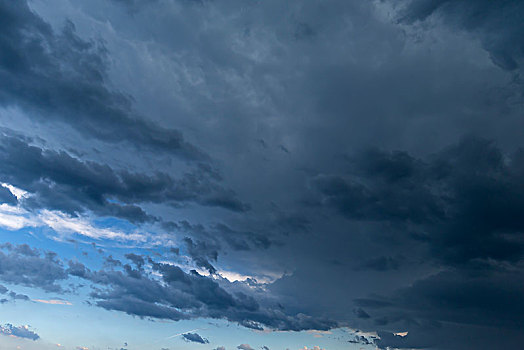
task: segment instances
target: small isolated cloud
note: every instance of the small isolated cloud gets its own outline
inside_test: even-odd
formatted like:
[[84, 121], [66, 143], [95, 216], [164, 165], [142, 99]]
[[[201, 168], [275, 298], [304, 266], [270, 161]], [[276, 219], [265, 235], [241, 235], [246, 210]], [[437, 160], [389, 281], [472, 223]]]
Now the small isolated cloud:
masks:
[[89, 348], [88, 347], [78, 346], [77, 345], [76, 350], [89, 350]]
[[301, 349], [298, 350], [327, 350], [323, 348], [321, 348], [318, 346], [314, 346], [313, 348], [309, 348], [306, 346], [305, 346]]
[[227, 349], [223, 346], [219, 346], [216, 348], [212, 350], [225, 350]]
[[29, 326], [25, 325], [19, 326], [12, 326], [14, 325], [8, 323], [2, 326], [0, 326], [0, 334], [22, 338], [33, 340], [36, 340], [40, 338], [40, 336], [34, 332], [29, 329]]
[[248, 344], [239, 344], [241, 345], [237, 346], [237, 349], [242, 350], [255, 350]]
[[210, 342], [205, 338], [201, 337], [199, 334], [195, 333], [185, 333], [181, 335], [184, 339], [185, 340], [189, 342], [193, 342], [197, 343], [206, 344]]

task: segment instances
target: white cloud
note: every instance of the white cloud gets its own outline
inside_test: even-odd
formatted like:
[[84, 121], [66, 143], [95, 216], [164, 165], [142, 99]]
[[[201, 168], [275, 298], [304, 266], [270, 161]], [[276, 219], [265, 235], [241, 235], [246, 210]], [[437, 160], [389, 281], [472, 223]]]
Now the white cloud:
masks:
[[[33, 212], [25, 209], [18, 205], [15, 206], [4, 203], [0, 205], [0, 227], [12, 231], [30, 227], [49, 227], [60, 235], [67, 235], [76, 234], [95, 239], [106, 239], [118, 241], [129, 241], [143, 243], [148, 242], [149, 236], [147, 233], [130, 232], [125, 232], [119, 229], [98, 227], [92, 223], [89, 217], [83, 216], [74, 217], [56, 210], [42, 210]], [[1, 183], [0, 185], [9, 189], [18, 199], [32, 196], [28, 192], [6, 183]]]
[[0, 183], [0, 185], [6, 188], [19, 200], [21, 199], [29, 196], [29, 192], [28, 192], [24, 190], [7, 183]]
[[38, 220], [34, 217], [27, 211], [17, 206], [12, 206], [4, 203], [0, 205], [0, 227], [10, 230], [17, 230], [21, 229], [25, 227], [32, 227], [39, 226]]

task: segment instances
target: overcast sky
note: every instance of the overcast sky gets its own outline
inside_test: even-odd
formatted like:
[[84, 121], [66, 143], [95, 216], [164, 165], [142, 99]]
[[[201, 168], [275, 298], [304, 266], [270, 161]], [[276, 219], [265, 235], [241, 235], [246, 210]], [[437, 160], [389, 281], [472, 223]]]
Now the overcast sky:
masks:
[[0, 311], [0, 347], [5, 349], [130, 350], [196, 350], [519, 349], [524, 341], [524, 2], [515, 0], [310, 0], [0, 0]]

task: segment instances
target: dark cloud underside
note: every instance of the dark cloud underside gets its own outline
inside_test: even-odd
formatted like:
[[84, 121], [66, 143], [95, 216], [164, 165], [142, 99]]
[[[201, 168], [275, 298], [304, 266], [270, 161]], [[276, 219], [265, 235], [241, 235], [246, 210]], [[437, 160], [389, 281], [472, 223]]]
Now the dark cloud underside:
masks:
[[176, 179], [165, 173], [159, 172], [149, 175], [114, 169], [107, 165], [88, 161], [84, 162], [63, 151], [46, 150], [29, 144], [27, 140], [14, 136], [8, 136], [4, 133], [0, 137], [0, 179], [35, 194], [22, 203], [25, 207], [54, 209], [73, 214], [81, 213], [88, 210], [102, 216], [115, 216], [134, 222], [156, 221], [158, 219], [148, 214], [140, 207], [140, 203], [165, 203], [174, 207], [185, 202], [194, 202], [207, 206], [216, 206], [235, 211], [245, 211], [249, 207], [237, 199], [233, 191], [223, 188], [206, 170], [206, 166], [199, 167], [198, 171], [186, 173], [182, 178]]
[[182, 334], [182, 336], [185, 340], [189, 342], [193, 342], [202, 344], [206, 344], [210, 342], [209, 341], [201, 336], [197, 333], [184, 333], [186, 334]]
[[291, 315], [284, 313], [278, 305], [267, 305], [261, 306], [254, 297], [239, 291], [232, 294], [225, 289], [210, 277], [201, 276], [194, 270], [188, 273], [173, 265], [159, 263], [149, 260], [153, 271], [161, 275], [162, 281], [158, 280], [138, 266], [134, 269], [127, 264], [123, 265], [123, 270], [107, 270], [91, 271], [82, 264], [77, 262], [70, 262], [67, 272], [72, 275], [89, 281], [105, 288], [95, 290], [91, 294], [97, 305], [105, 309], [122, 311], [132, 315], [164, 319], [179, 320], [198, 317], [223, 318], [243, 325], [250, 328], [263, 329], [262, 326], [282, 330], [328, 329], [336, 324], [332, 321], [313, 318], [304, 314]]
[[132, 109], [132, 99], [121, 93], [110, 91], [106, 86], [106, 51], [100, 42], [85, 41], [77, 36], [72, 22], [67, 22], [61, 33], [55, 33], [52, 28], [30, 9], [26, 1], [16, 1], [2, 0], [0, 4], [0, 67], [0, 104], [5, 107], [16, 106], [26, 110], [31, 117], [41, 122], [49, 122], [54, 121], [70, 125], [82, 135], [114, 143], [123, 141], [137, 148], [144, 148], [164, 152], [191, 160], [206, 160], [206, 156], [194, 146], [186, 142], [179, 131], [162, 128], [136, 115]]
[[[257, 331], [325, 330], [343, 326], [379, 334], [370, 338], [359, 332], [348, 338], [351, 346], [434, 350], [520, 348], [524, 341], [524, 169], [522, 104], [524, 55], [524, 2], [511, 0], [254, 1], [118, 0], [0, 1], [0, 224], [10, 229], [17, 214], [31, 227], [51, 210], [66, 218], [82, 216], [96, 223], [107, 222], [147, 230], [147, 244], [115, 248], [110, 238], [103, 238], [104, 250], [74, 258], [77, 252], [56, 249], [63, 256], [25, 244], [0, 246], [0, 282], [1, 305], [29, 302], [29, 296], [10, 290], [13, 284], [50, 293], [71, 293], [76, 282], [86, 284], [89, 305], [146, 319], [183, 320], [206, 318], [226, 320]], [[0, 334], [37, 341], [40, 336], [27, 326], [0, 325]], [[194, 331], [179, 335], [193, 346], [218, 346]], [[236, 348], [250, 350], [261, 346], [250, 341]], [[26, 231], [12, 232], [21, 241]], [[30, 237], [47, 238], [42, 230]], [[235, 282], [224, 278], [230, 276], [244, 276]], [[170, 245], [159, 246], [168, 235]], [[20, 197], [15, 188], [28, 192]]]

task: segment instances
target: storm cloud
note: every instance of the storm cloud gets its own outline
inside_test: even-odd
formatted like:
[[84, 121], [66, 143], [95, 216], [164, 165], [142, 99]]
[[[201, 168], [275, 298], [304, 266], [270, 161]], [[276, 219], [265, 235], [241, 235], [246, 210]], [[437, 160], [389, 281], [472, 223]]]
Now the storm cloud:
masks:
[[[477, 259], [490, 259], [516, 262], [522, 258], [521, 234], [524, 227], [523, 215], [524, 211], [523, 164], [523, 150], [517, 150], [513, 156], [505, 155], [491, 141], [475, 138], [465, 138], [460, 142], [424, 159], [418, 159], [406, 153], [371, 151], [358, 155], [349, 161], [350, 172], [342, 174], [319, 175], [312, 180], [312, 186], [320, 194], [318, 205], [330, 207], [346, 218], [352, 220], [384, 221], [396, 224], [409, 237], [429, 242], [434, 257], [451, 264], [468, 262]], [[398, 263], [391, 258], [382, 257], [365, 263], [367, 267], [379, 269], [395, 268]]]
[[[200, 317], [224, 319], [241, 324], [246, 327], [261, 330], [265, 327], [281, 330], [326, 329], [335, 326], [335, 322], [328, 319], [316, 318], [303, 314], [288, 314], [282, 311], [278, 305], [269, 305], [264, 300], [264, 305], [259, 305], [257, 294], [251, 295], [238, 291], [231, 293], [226, 289], [233, 289], [230, 282], [222, 279], [221, 284], [209, 277], [203, 276], [194, 270], [185, 273], [180, 267], [171, 264], [159, 263], [149, 259], [152, 271], [161, 275], [161, 280], [156, 279], [153, 274], [147, 272], [139, 266], [135, 269], [125, 263], [122, 270], [106, 270], [92, 271], [79, 262], [70, 261], [67, 273], [94, 283], [95, 287], [91, 295], [97, 306], [110, 310], [122, 311], [134, 316], [174, 320], [175, 321]], [[245, 293], [252, 293], [252, 289], [244, 288]]]
[[[412, 0], [390, 1], [246, 1], [122, 0], [0, 1], [0, 225], [4, 227], [0, 257], [1, 304], [16, 307], [29, 297], [31, 288], [47, 293], [77, 293], [97, 312], [111, 311], [136, 317], [136, 322], [162, 320], [198, 323], [207, 319], [248, 332], [252, 338], [232, 340], [242, 350], [265, 347], [254, 339], [263, 331], [289, 331], [283, 339], [301, 339], [294, 331], [330, 331], [338, 337], [317, 337], [352, 347], [415, 349], [514, 348], [523, 343], [524, 207], [524, 150], [522, 140], [524, 6], [521, 1]], [[97, 245], [59, 235], [41, 216], [51, 213], [58, 219], [87, 220], [93, 232], [113, 229], [121, 235], [91, 234]], [[27, 339], [39, 339], [30, 329], [7, 324], [1, 333], [25, 334]], [[209, 342], [194, 330], [176, 335], [196, 346]], [[208, 346], [215, 349], [229, 329], [216, 327]], [[123, 241], [131, 234], [148, 239]]]
[[506, 70], [521, 70], [524, 54], [524, 50], [521, 39], [524, 34], [524, 26], [520, 20], [520, 16], [524, 11], [524, 5], [519, 1], [505, 1], [501, 3], [494, 3], [490, 1], [458, 1], [436, 0], [425, 0], [421, 1], [411, 1], [402, 14], [401, 20], [408, 23], [412, 23], [416, 21], [424, 21], [431, 17], [442, 17], [447, 24], [470, 32], [479, 37], [494, 63]]
[[146, 213], [139, 205], [144, 202], [163, 203], [174, 206], [189, 202], [195, 202], [202, 205], [220, 207], [234, 211], [244, 211], [249, 207], [237, 199], [233, 191], [224, 188], [202, 167], [195, 172], [189, 172], [179, 179], [175, 179], [168, 174], [160, 172], [151, 175], [131, 172], [126, 170], [116, 170], [105, 164], [80, 160], [63, 151], [46, 150], [30, 144], [28, 140], [19, 137], [6, 135], [5, 131], [0, 137], [0, 176], [2, 180], [30, 192], [35, 195], [24, 200], [23, 205], [30, 208], [44, 208], [57, 210], [74, 215], [88, 210], [98, 215], [119, 217], [135, 222], [157, 221], [155, 217]]
[[136, 147], [143, 147], [168, 153], [188, 159], [206, 159], [205, 155], [194, 146], [186, 142], [179, 131], [162, 128], [137, 116], [132, 109], [132, 99], [124, 94], [110, 91], [105, 84], [106, 74], [106, 50], [101, 42], [83, 40], [76, 35], [74, 23], [67, 21], [61, 33], [54, 32], [52, 28], [30, 9], [26, 1], [12, 2], [3, 0], [0, 4], [1, 23], [0, 49], [2, 53], [0, 60], [2, 86], [0, 92], [0, 103], [5, 107], [16, 106], [27, 110], [30, 115], [42, 122], [56, 121], [69, 125], [84, 135], [110, 142], [119, 142], [124, 141]]

